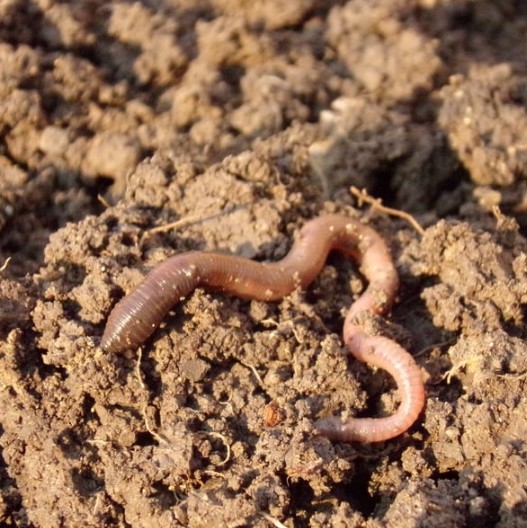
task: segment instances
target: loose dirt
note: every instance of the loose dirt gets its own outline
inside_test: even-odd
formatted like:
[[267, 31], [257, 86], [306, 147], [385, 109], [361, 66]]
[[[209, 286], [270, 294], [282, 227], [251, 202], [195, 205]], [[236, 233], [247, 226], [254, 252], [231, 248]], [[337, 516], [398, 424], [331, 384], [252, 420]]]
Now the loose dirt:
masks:
[[[94, 527], [139, 528], [198, 527], [527, 527], [527, 320], [527, 61], [526, 57], [527, 7], [522, 0], [273, 0], [254, 2], [235, 0], [54, 1], [0, 1], [0, 266], [0, 374], [0, 526], [25, 528]], [[192, 249], [218, 250], [260, 260], [276, 260], [285, 255], [303, 222], [325, 211], [365, 218], [389, 242], [402, 282], [389, 322], [377, 321], [380, 330], [411, 350], [422, 369], [427, 389], [427, 409], [416, 425], [403, 437], [378, 445], [334, 444], [314, 433], [314, 421], [325, 414], [372, 416], [391, 413], [399, 401], [390, 378], [346, 357], [340, 337], [343, 313], [365, 286], [355, 265], [335, 254], [312, 286], [277, 303], [250, 302], [198, 289], [177, 307], [140, 351], [108, 356], [98, 348], [105, 321], [114, 303], [137, 284], [148, 270], [171, 254]], [[358, 203], [349, 190], [353, 184], [384, 200], [385, 204], [411, 213], [426, 230], [422, 236], [403, 220]]]

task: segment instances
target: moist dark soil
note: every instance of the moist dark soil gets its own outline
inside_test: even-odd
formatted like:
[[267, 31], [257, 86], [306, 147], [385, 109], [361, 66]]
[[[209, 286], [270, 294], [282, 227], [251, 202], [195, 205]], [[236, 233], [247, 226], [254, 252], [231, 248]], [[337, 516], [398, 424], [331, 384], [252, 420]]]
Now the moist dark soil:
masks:
[[[29, 528], [84, 527], [148, 528], [187, 527], [527, 527], [527, 47], [527, 4], [522, 0], [178, 0], [108, 1], [5, 0], [0, 3], [0, 266], [0, 526]], [[286, 255], [297, 232], [307, 220], [330, 211], [361, 218], [379, 231], [389, 245], [402, 281], [397, 301], [382, 329], [413, 353], [426, 380], [427, 408], [407, 434], [380, 444], [333, 443], [315, 433], [314, 422], [323, 415], [376, 416], [391, 414], [399, 402], [391, 377], [348, 358], [341, 340], [342, 315], [366, 286], [356, 264], [335, 253], [313, 285], [276, 303], [248, 301], [198, 289], [178, 305], [141, 349], [110, 355], [98, 347], [107, 317], [115, 303], [167, 256], [193, 249], [214, 250], [260, 260], [276, 260]], [[423, 235], [404, 219], [357, 200], [350, 187], [365, 189], [389, 207], [410, 213], [424, 229]]]

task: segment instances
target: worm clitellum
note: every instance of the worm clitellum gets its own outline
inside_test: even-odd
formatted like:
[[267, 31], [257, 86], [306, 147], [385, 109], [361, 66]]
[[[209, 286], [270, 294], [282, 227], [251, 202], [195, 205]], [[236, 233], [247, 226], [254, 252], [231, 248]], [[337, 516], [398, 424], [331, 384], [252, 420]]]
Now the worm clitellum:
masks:
[[392, 375], [399, 389], [401, 402], [397, 411], [391, 416], [379, 418], [355, 418], [345, 422], [335, 417], [321, 419], [315, 424], [319, 433], [337, 441], [380, 442], [397, 436], [404, 432], [414, 423], [424, 406], [425, 392], [420, 371], [412, 356], [395, 342], [385, 337], [367, 335], [357, 321], [359, 313], [384, 314], [392, 305], [398, 286], [398, 276], [387, 247], [377, 232], [356, 220], [339, 215], [325, 215], [310, 221], [303, 227], [291, 250], [282, 260], [272, 263], [261, 263], [238, 257], [203, 251], [193, 251], [173, 256], [152, 270], [138, 287], [116, 305], [110, 315], [102, 338], [101, 347], [108, 352], [116, 352], [136, 348], [152, 334], [173, 305], [181, 300], [198, 286], [248, 299], [267, 301], [279, 300], [299, 288], [306, 288], [321, 271], [330, 250], [339, 250], [355, 259], [360, 265], [361, 272], [369, 282], [367, 289], [350, 307], [344, 323], [343, 337], [348, 350], [359, 360], [383, 369]]

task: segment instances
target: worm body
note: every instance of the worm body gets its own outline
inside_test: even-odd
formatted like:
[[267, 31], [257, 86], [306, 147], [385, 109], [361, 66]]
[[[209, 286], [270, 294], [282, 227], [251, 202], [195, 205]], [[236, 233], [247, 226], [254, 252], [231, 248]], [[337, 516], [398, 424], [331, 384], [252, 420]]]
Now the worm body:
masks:
[[116, 305], [110, 315], [102, 338], [101, 347], [108, 352], [116, 352], [136, 348], [152, 334], [170, 309], [198, 286], [248, 299], [271, 301], [283, 298], [298, 288], [306, 288], [321, 271], [330, 250], [339, 250], [355, 259], [361, 265], [361, 271], [368, 281], [368, 287], [349, 309], [344, 325], [344, 341], [349, 351], [359, 360], [388, 371], [394, 378], [401, 393], [401, 403], [395, 415], [384, 418], [359, 418], [343, 423], [337, 418], [325, 418], [315, 424], [319, 432], [333, 440], [369, 442], [383, 441], [398, 435], [407, 430], [414, 422], [424, 406], [424, 387], [418, 367], [410, 354], [394, 342], [384, 337], [367, 335], [354, 321], [359, 313], [384, 314], [392, 304], [398, 288], [398, 276], [386, 245], [376, 231], [357, 221], [340, 215], [325, 215], [311, 221], [304, 226], [290, 251], [282, 260], [272, 263], [260, 263], [239, 257], [200, 251], [184, 253], [170, 258], [152, 270], [138, 287]]
[[367, 335], [359, 327], [350, 325], [347, 330], [351, 333], [345, 341], [350, 352], [355, 358], [372, 366], [378, 367], [390, 373], [394, 379], [399, 390], [401, 401], [398, 409], [393, 415], [381, 418], [355, 418], [345, 422], [336, 417], [325, 418], [317, 421], [316, 426], [320, 433], [335, 441], [379, 442], [390, 439], [403, 433], [413, 424], [424, 407], [425, 393], [420, 370], [413, 358], [407, 351], [393, 341], [385, 337]]

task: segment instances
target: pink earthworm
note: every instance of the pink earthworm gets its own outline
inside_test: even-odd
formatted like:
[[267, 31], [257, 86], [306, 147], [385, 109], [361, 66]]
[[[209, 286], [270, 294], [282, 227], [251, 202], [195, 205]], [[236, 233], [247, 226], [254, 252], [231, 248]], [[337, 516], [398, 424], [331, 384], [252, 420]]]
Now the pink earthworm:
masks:
[[393, 376], [400, 392], [401, 402], [396, 412], [391, 416], [379, 418], [354, 418], [344, 422], [335, 417], [319, 419], [314, 426], [319, 433], [336, 441], [380, 442], [400, 435], [414, 423], [424, 407], [425, 393], [420, 370], [412, 356], [395, 342], [385, 337], [367, 335], [357, 321], [360, 313], [385, 314], [393, 303], [399, 284], [398, 275], [386, 245], [375, 230], [356, 220], [339, 215], [324, 215], [306, 223], [290, 251], [282, 260], [272, 263], [261, 263], [238, 257], [203, 251], [193, 251], [173, 256], [152, 270], [138, 287], [118, 303], [111, 312], [101, 342], [101, 348], [110, 353], [136, 348], [153, 333], [170, 309], [198, 286], [248, 299], [267, 301], [279, 300], [293, 292], [297, 288], [306, 288], [320, 272], [331, 250], [338, 250], [356, 260], [368, 283], [366, 290], [350, 307], [344, 323], [344, 341], [349, 352], [360, 361], [385, 370]]

